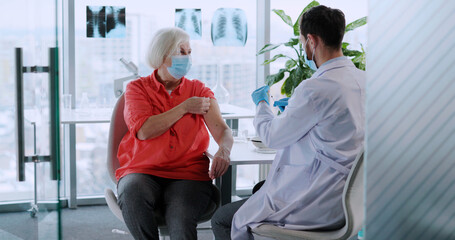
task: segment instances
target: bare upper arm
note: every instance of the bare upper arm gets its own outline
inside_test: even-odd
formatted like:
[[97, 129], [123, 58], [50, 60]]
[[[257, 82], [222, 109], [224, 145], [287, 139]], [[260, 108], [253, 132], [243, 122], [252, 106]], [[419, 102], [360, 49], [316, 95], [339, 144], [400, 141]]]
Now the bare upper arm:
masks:
[[221, 115], [221, 112], [218, 104], [216, 100], [214, 99], [210, 99], [210, 107], [208, 112], [204, 115], [204, 119], [209, 130], [212, 135], [215, 139], [215, 140], [222, 136], [222, 134], [225, 130], [229, 128], [225, 122]]

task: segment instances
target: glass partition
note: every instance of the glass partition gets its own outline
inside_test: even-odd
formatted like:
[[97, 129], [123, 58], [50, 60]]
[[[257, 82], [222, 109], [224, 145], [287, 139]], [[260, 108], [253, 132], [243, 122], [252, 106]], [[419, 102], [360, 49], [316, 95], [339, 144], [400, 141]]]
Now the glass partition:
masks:
[[368, 0], [370, 27], [369, 36], [370, 46], [367, 59], [369, 63], [367, 75], [367, 154], [365, 172], [365, 239], [455, 239], [455, 212], [455, 150], [455, 70], [453, 66], [455, 62], [455, 23], [454, 19], [455, 1], [414, 1], [410, 0], [395, 2]]
[[6, 211], [28, 210], [31, 214], [24, 214], [25, 222], [31, 223], [29, 229], [33, 236], [28, 235], [22, 231], [4, 224], [0, 224], [0, 238], [5, 239], [57, 239], [61, 237], [60, 206], [59, 123], [59, 101], [58, 97], [59, 69], [59, 26], [58, 19], [61, 15], [61, 6], [58, 1], [52, 0], [35, 1], [31, 0], [20, 0], [16, 1], [1, 1], [0, 7], [3, 11], [0, 17], [0, 176], [0, 222], [8, 221], [2, 215]]

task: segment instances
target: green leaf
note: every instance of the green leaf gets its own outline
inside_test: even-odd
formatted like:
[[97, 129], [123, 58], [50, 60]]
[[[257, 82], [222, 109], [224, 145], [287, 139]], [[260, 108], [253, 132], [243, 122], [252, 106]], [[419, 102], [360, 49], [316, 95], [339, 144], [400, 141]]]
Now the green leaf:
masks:
[[363, 18], [358, 19], [350, 23], [346, 26], [345, 32], [348, 32], [353, 30], [357, 28], [366, 24], [367, 22], [367, 17], [363, 17]]
[[305, 65], [304, 69], [303, 67], [302, 70], [302, 78], [304, 79], [308, 79], [312, 77], [312, 75], [316, 72], [310, 68], [309, 67]]
[[289, 76], [284, 82], [281, 89], [281, 93], [287, 95], [285, 96], [290, 97], [293, 93], [295, 89], [303, 80], [310, 78], [313, 73], [314, 73], [311, 69], [307, 68], [302, 68], [298, 67], [298, 68], [292, 70], [289, 74]]
[[275, 49], [282, 45], [283, 44], [267, 44], [256, 54], [258, 55], [263, 54], [270, 51]]
[[290, 59], [286, 61], [285, 65], [286, 69], [291, 69], [297, 65], [296, 61], [292, 59]]
[[342, 45], [342, 49], [346, 49], [350, 44], [346, 42], [343, 42]]
[[273, 62], [279, 58], [287, 57], [287, 56], [282, 54], [278, 54], [276, 55], [271, 59], [265, 60], [262, 64], [262, 65], [266, 65], [269, 64]]
[[320, 3], [314, 0], [314, 1], [311, 2], [303, 9], [301, 14], [299, 15], [301, 15], [305, 12], [309, 10], [310, 8], [320, 5]]
[[365, 52], [362, 52], [359, 56], [355, 57], [351, 60], [357, 68], [361, 70], [365, 70], [366, 67], [366, 63]]
[[284, 69], [280, 69], [278, 73], [267, 76], [265, 82], [266, 85], [271, 86], [276, 83], [280, 81], [284, 78], [284, 73], [288, 70]]
[[293, 69], [289, 74], [289, 76], [284, 82], [281, 90], [282, 94], [284, 94], [288, 97], [290, 97], [293, 93], [295, 89], [303, 79], [302, 80], [300, 68], [295, 68], [297, 69]]
[[294, 36], [299, 36], [300, 34], [300, 30], [299, 25], [297, 22], [293, 27]]
[[299, 38], [292, 38], [286, 43], [283, 44], [286, 46], [294, 46], [298, 44], [299, 42]]
[[351, 50], [343, 48], [342, 51], [344, 56], [352, 57], [356, 57], [362, 54], [362, 52], [355, 50]]
[[295, 36], [299, 36], [300, 34], [299, 22], [302, 15], [305, 12], [311, 8], [315, 6], [321, 5], [317, 1], [313, 1], [307, 5], [302, 11], [296, 21], [293, 26], [294, 34]]
[[290, 16], [286, 15], [284, 11], [279, 9], [273, 9], [272, 11], [276, 13], [279, 17], [280, 16], [283, 21], [287, 24], [292, 27], [293, 25], [292, 26], [292, 21]]
[[281, 89], [281, 94], [283, 94], [289, 97], [291, 96], [295, 88], [293, 78], [294, 80], [293, 72], [294, 74], [295, 70], [294, 68], [289, 74], [288, 78], [284, 81], [282, 86]]
[[299, 59], [300, 63], [300, 66], [304, 66], [308, 67], [305, 63], [305, 58], [303, 54], [302, 54]]

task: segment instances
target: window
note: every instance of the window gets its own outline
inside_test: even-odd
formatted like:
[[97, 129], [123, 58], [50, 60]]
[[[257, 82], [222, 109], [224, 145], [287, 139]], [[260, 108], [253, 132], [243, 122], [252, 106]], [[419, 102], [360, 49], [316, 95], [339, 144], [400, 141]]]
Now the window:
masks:
[[[87, 95], [90, 108], [101, 108], [114, 105], [116, 99], [114, 95], [113, 80], [131, 75], [118, 60], [123, 57], [134, 62], [139, 67], [139, 75], [147, 76], [153, 71], [146, 62], [146, 55], [149, 43], [156, 31], [162, 28], [174, 26], [176, 21], [175, 16], [176, 9], [201, 9], [201, 18], [202, 34], [200, 40], [191, 40], [193, 66], [187, 77], [200, 80], [213, 89], [217, 82], [217, 76], [222, 77], [222, 84], [228, 91], [230, 95], [230, 104], [253, 109], [254, 106], [249, 96], [256, 86], [256, 1], [242, 1], [238, 0], [219, 3], [207, 0], [191, 1], [182, 0], [159, 3], [151, 1], [129, 1], [115, 2], [112, 6], [125, 7], [126, 17], [126, 32], [124, 38], [86, 38], [86, 16], [87, 6], [96, 6], [105, 5], [90, 1], [76, 1], [75, 15], [76, 29], [76, 106], [81, 109], [81, 100], [83, 95]], [[85, 124], [76, 126], [77, 178], [78, 196], [101, 194], [107, 183], [111, 185], [105, 164], [108, 129], [108, 124]], [[243, 47], [233, 46], [215, 46], [212, 42], [212, 20], [219, 8], [239, 8], [243, 10], [246, 18], [237, 21], [247, 21], [247, 31], [238, 33], [247, 40]], [[251, 167], [247, 168], [239, 167], [238, 173], [241, 179], [239, 186], [253, 185], [257, 177], [251, 176]], [[242, 121], [239, 131], [248, 130], [249, 134], [254, 134], [252, 121]]]

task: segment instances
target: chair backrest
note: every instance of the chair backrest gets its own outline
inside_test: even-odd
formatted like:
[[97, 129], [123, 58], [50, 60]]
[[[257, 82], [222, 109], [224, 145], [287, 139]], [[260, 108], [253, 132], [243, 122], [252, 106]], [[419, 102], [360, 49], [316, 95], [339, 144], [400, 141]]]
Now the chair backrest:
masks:
[[312, 240], [320, 239], [341, 240], [350, 239], [358, 233], [363, 226], [364, 216], [364, 167], [363, 163], [364, 157], [364, 150], [360, 151], [355, 160], [348, 176], [343, 190], [342, 201], [346, 222], [344, 226], [340, 229], [331, 231], [307, 230], [306, 231], [285, 229], [271, 224], [263, 224], [251, 230], [256, 239], [271, 239], [269, 238], [287, 240], [301, 239]]
[[360, 231], [363, 225], [364, 217], [364, 175], [363, 177], [364, 170], [364, 166], [363, 162], [364, 158], [364, 151], [362, 150], [357, 156], [354, 162], [350, 173], [347, 178], [345, 186], [343, 192], [343, 199], [342, 197], [344, 211], [346, 220], [346, 224], [343, 228], [345, 235], [342, 239], [347, 239], [357, 234], [358, 231]]
[[118, 99], [116, 103], [112, 112], [109, 132], [108, 145], [107, 163], [108, 171], [113, 182], [117, 184], [117, 180], [115, 176], [115, 172], [120, 166], [119, 161], [117, 157], [118, 149], [120, 143], [122, 139], [128, 130], [127, 126], [124, 120], [124, 116], [123, 114], [125, 102], [123, 93]]

